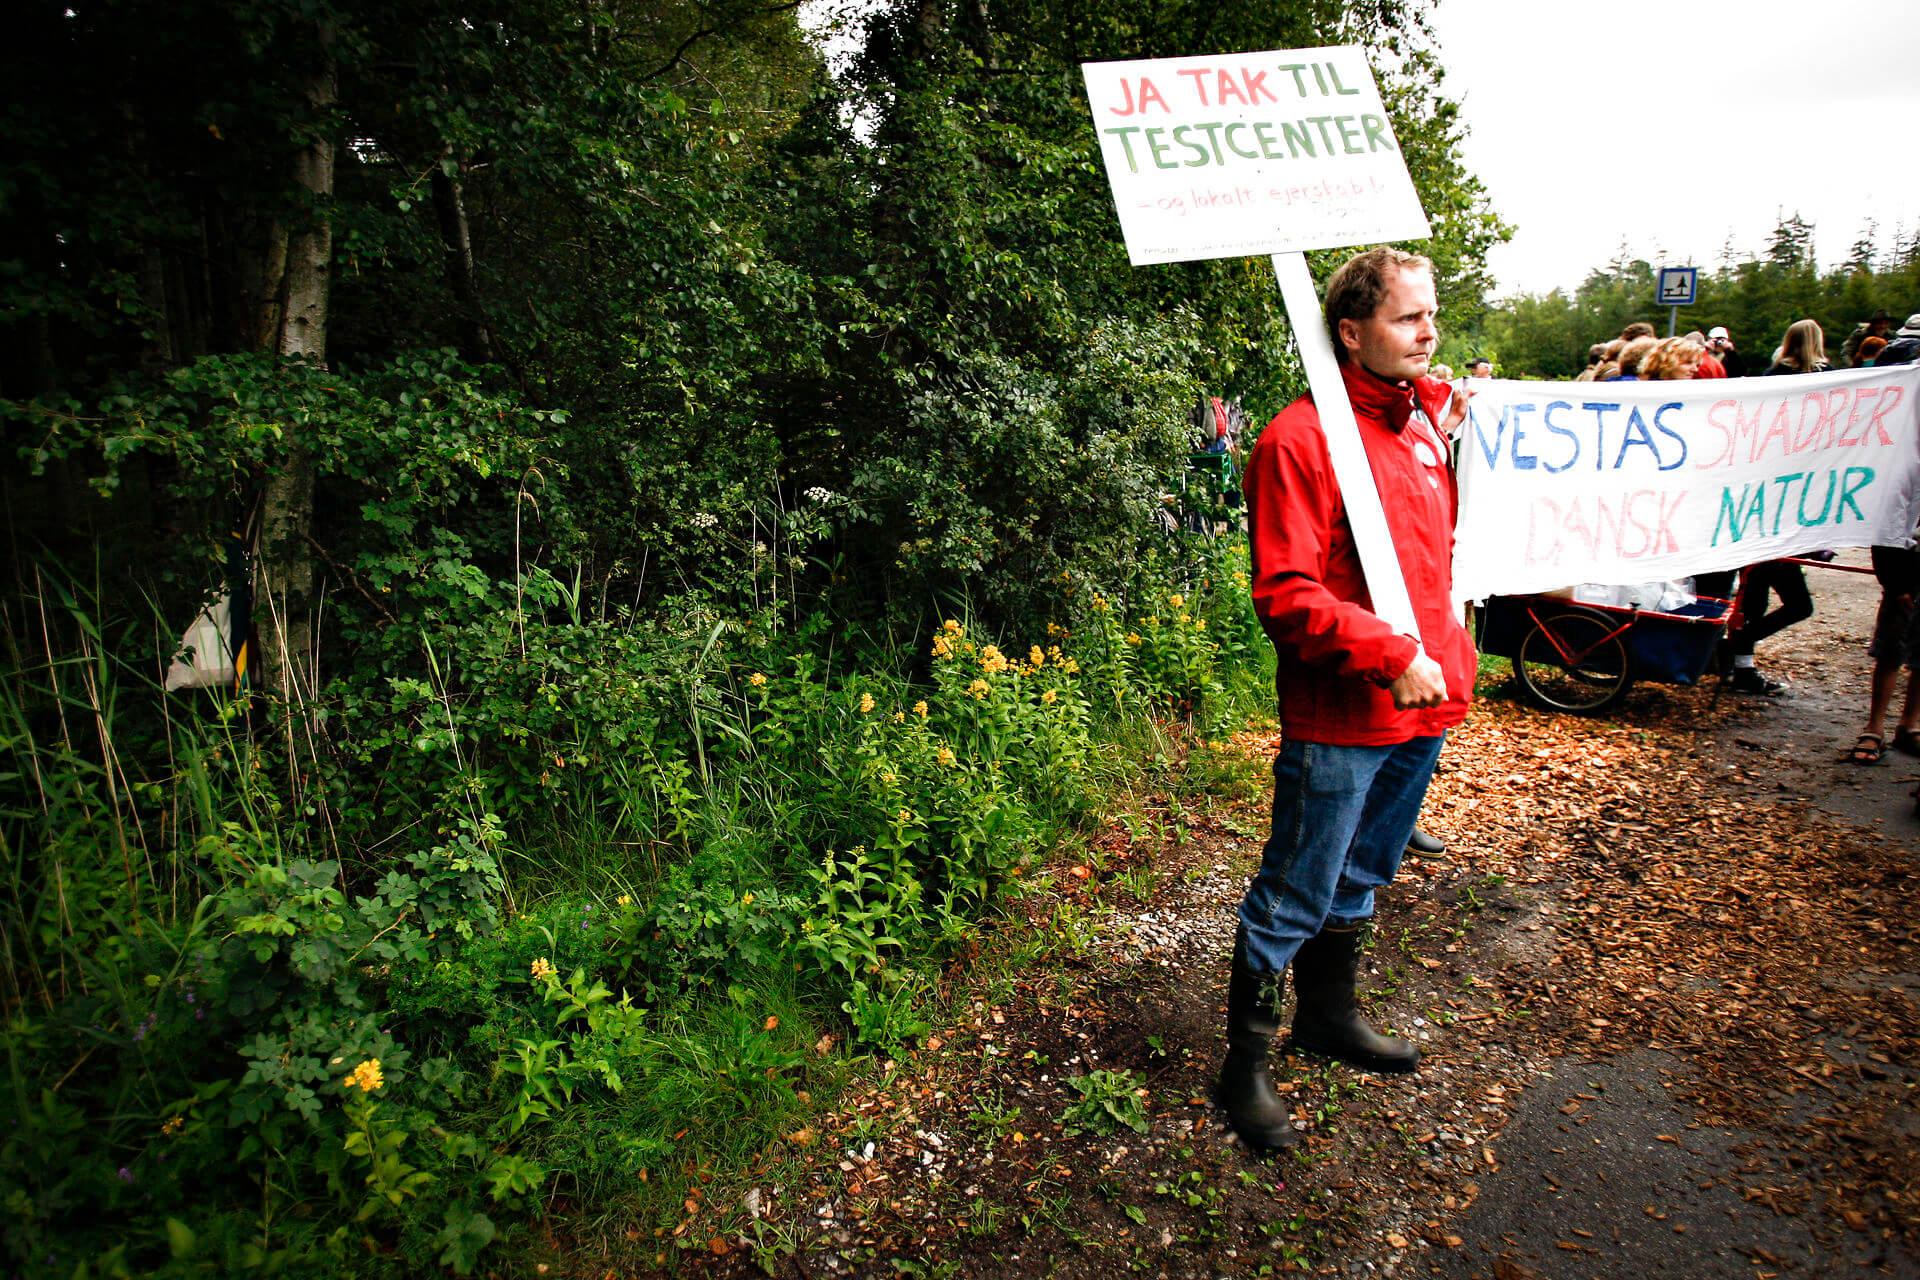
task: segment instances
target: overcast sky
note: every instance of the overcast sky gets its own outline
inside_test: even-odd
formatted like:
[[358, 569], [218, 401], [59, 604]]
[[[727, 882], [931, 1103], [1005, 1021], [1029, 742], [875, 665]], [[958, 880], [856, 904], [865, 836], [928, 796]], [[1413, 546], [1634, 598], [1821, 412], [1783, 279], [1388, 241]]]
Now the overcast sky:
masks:
[[[1438, 0], [1433, 20], [1448, 73], [1445, 84], [1472, 130], [1464, 157], [1516, 234], [1489, 257], [1499, 295], [1575, 288], [1590, 270], [1613, 258], [1623, 239], [1652, 264], [1715, 266], [1730, 235], [1740, 253], [1759, 253], [1782, 210], [1814, 222], [1816, 250], [1824, 266], [1843, 257], [1869, 216], [1879, 219], [1881, 246], [1920, 223], [1920, 159], [1912, 137], [1920, 127], [1920, 4], [1898, 0], [1863, 6], [1736, 0], [1709, 6], [1629, 0], [1586, 6], [1528, 0]], [[1737, 136], [1716, 132], [1716, 119], [1739, 125]]]

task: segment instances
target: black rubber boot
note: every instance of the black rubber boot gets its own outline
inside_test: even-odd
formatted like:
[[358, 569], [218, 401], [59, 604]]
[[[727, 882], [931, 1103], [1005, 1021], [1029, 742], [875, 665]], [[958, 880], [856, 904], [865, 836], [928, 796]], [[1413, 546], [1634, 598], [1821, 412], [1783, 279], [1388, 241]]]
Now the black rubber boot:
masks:
[[1227, 1039], [1228, 1049], [1215, 1092], [1215, 1101], [1225, 1110], [1231, 1127], [1248, 1147], [1257, 1150], [1277, 1150], [1295, 1145], [1299, 1136], [1290, 1122], [1289, 1108], [1274, 1090], [1268, 1061], [1272, 1042], [1279, 1029], [1273, 1006], [1285, 972], [1269, 975], [1253, 971], [1246, 956], [1244, 930], [1236, 934], [1228, 996]]
[[1358, 1010], [1356, 988], [1361, 937], [1358, 926], [1339, 928], [1328, 926], [1301, 947], [1294, 960], [1293, 967], [1297, 1004], [1289, 1048], [1342, 1061], [1369, 1071], [1398, 1074], [1413, 1072], [1420, 1058], [1418, 1048], [1407, 1041], [1379, 1033], [1364, 1022]]
[[1444, 854], [1446, 844], [1439, 838], [1416, 826], [1406, 845], [1406, 853], [1416, 856], [1432, 858]]

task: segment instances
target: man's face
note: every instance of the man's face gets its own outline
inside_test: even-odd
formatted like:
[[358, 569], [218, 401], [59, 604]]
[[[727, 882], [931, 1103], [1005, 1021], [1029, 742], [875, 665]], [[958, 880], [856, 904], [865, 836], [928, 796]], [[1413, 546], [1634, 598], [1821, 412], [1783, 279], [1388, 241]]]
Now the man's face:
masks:
[[1715, 335], [1709, 337], [1706, 344], [1709, 351], [1717, 354], [1731, 348], [1732, 344], [1730, 337], [1723, 335]]
[[1414, 379], [1427, 373], [1439, 339], [1436, 324], [1437, 302], [1430, 270], [1401, 268], [1388, 279], [1386, 294], [1373, 315], [1361, 320], [1341, 319], [1338, 337], [1349, 357], [1374, 374], [1392, 380]]
[[1878, 319], [1870, 321], [1869, 333], [1874, 336], [1884, 336], [1891, 326], [1891, 319]]
[[1491, 378], [1493, 370], [1489, 361], [1481, 360], [1471, 363], [1468, 372], [1470, 377], [1479, 378]]

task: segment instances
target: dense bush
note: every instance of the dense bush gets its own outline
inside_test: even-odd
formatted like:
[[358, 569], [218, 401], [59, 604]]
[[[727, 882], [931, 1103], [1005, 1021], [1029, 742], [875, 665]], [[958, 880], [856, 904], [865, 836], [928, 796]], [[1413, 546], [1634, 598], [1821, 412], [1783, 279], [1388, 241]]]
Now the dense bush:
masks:
[[[1215, 733], [1266, 676], [1225, 506], [1186, 466], [1195, 396], [1240, 393], [1257, 421], [1301, 389], [1267, 264], [1226, 260], [1136, 271], [1126, 264], [1087, 123], [1081, 60], [1368, 41], [1435, 226], [1448, 306], [1471, 311], [1485, 247], [1503, 231], [1456, 155], [1458, 120], [1432, 89], [1417, 0], [1254, 6], [878, 5], [837, 76], [783, 6], [223, 0], [26, 7], [0, 62], [25, 110], [0, 113], [0, 404], [10, 572], [0, 586], [0, 914], [8, 1116], [0, 1158], [11, 1269], [50, 1275], [423, 1274], [538, 1235], [552, 1205], [670, 1231], [689, 1189], [789, 1135], [855, 1055], [899, 1053], [934, 1016], [940, 967], [992, 923], [999, 895], [1102, 796], [1117, 735], [1166, 717]], [[252, 624], [246, 689], [164, 694], [158, 682], [187, 619], [224, 594]]]
[[[662, 1213], [689, 1157], [751, 1151], [774, 1140], [833, 1066], [814, 1046], [823, 1031], [859, 1052], [897, 1053], [924, 1030], [939, 964], [991, 917], [997, 892], [1099, 796], [1100, 736], [1130, 715], [1227, 714], [1228, 683], [1257, 684], [1237, 543], [1176, 534], [1164, 546], [1189, 585], [1175, 593], [1138, 581], [1064, 584], [1070, 627], [999, 644], [950, 619], [924, 638], [928, 680], [908, 683], [882, 665], [831, 667], [808, 639], [729, 625], [685, 636], [564, 619], [442, 629], [432, 675], [344, 681], [326, 730], [364, 755], [289, 813], [277, 773], [286, 760], [242, 733], [243, 706], [220, 695], [155, 695], [130, 636], [98, 637], [77, 595], [43, 602], [77, 651], [16, 656], [7, 676], [8, 805], [0, 829], [14, 866], [5, 911], [10, 1127], [0, 1157], [13, 1263], [66, 1274], [306, 1272], [442, 1264], [464, 1273], [481, 1250], [557, 1193]], [[501, 633], [524, 631], [529, 675], [498, 649]], [[458, 691], [461, 671], [504, 671], [508, 684]], [[562, 677], [568, 654], [593, 655], [583, 675]]]

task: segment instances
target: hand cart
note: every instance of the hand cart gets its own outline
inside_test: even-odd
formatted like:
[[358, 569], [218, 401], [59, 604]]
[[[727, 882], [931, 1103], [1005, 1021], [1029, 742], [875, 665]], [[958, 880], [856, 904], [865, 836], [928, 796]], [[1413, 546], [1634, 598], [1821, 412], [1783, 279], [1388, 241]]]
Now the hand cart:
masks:
[[[1705, 595], [1674, 611], [1637, 609], [1546, 595], [1492, 597], [1478, 613], [1477, 640], [1481, 652], [1510, 659], [1524, 698], [1543, 709], [1594, 715], [1619, 702], [1636, 679], [1685, 685], [1696, 684], [1711, 667], [1720, 639], [1740, 623], [1745, 582], [1731, 601]], [[1870, 568], [1832, 563], [1822, 558], [1786, 557], [1789, 563], [1853, 573], [1872, 573]]]
[[1509, 659], [1525, 699], [1543, 709], [1595, 715], [1621, 700], [1636, 679], [1694, 685], [1710, 666], [1733, 605], [1728, 600], [1704, 596], [1673, 611], [1630, 608], [1544, 595], [1492, 597], [1478, 613], [1478, 643], [1482, 652]]

